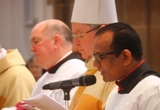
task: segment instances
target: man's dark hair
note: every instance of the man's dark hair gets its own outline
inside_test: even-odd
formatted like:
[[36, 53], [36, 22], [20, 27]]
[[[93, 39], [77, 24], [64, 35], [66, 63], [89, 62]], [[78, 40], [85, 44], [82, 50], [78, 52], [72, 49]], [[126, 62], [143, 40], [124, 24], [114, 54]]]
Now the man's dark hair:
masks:
[[113, 32], [113, 38], [112, 43], [110, 47], [110, 48], [115, 50], [118, 51], [117, 54], [114, 54], [118, 57], [120, 54], [124, 49], [128, 49], [131, 53], [134, 58], [138, 60], [141, 60], [142, 58], [142, 47], [140, 38], [136, 31], [129, 25], [125, 23], [117, 22], [119, 23], [113, 23], [105, 26], [99, 30], [96, 34], [96, 36], [98, 36], [105, 33], [105, 32], [109, 31]]

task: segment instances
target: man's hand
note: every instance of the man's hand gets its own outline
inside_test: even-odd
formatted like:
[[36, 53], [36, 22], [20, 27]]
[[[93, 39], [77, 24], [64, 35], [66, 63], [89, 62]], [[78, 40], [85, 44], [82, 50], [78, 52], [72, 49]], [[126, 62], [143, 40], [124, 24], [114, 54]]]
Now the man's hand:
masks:
[[18, 102], [16, 106], [17, 110], [39, 110], [34, 107], [24, 102], [19, 102], [19, 104]]
[[16, 104], [16, 106], [17, 110], [28, 110], [24, 108], [23, 109], [23, 105], [27, 103], [24, 102], [20, 102]]

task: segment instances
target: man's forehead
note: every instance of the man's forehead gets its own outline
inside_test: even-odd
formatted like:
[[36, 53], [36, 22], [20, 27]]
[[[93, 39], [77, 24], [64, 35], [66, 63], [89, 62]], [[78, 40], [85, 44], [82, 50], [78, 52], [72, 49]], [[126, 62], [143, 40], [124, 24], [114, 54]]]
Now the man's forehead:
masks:
[[44, 26], [46, 26], [42, 24], [38, 24], [32, 29], [32, 33], [33, 32], [44, 29]]
[[91, 27], [90, 26], [86, 24], [76, 23], [72, 23], [72, 32], [85, 31], [87, 31], [91, 29]]
[[42, 35], [45, 28], [45, 26], [43, 25], [37, 25], [32, 29], [31, 36], [31, 37], [35, 36], [39, 36]]
[[109, 47], [111, 45], [113, 37], [113, 32], [109, 31], [106, 31], [106, 32], [97, 36], [96, 39], [95, 44], [97, 45]]
[[110, 31], [106, 31], [102, 33], [97, 35], [97, 38], [100, 39], [105, 39], [103, 40], [108, 41], [109, 39], [109, 41], [113, 39], [114, 33], [115, 32]]
[[30, 38], [30, 41], [32, 41], [40, 39], [41, 34], [37, 31], [32, 31]]

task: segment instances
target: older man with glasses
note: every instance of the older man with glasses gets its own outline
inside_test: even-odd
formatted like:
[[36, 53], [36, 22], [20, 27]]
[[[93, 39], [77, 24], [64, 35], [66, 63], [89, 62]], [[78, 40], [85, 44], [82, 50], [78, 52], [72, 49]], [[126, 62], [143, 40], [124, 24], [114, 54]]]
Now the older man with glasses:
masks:
[[[117, 22], [117, 17], [115, 5], [115, 1], [113, 0], [75, 0], [71, 23], [72, 21], [72, 30], [74, 38], [74, 45], [76, 45], [78, 49], [78, 50], [81, 54], [83, 59], [86, 59], [86, 66], [88, 70], [87, 70], [85, 74], [94, 74], [96, 77], [97, 81], [95, 85], [86, 87], [79, 87], [71, 102], [70, 106], [70, 110], [103, 110], [105, 105], [106, 100], [110, 92], [115, 86], [116, 85], [112, 82], [105, 83], [103, 80], [101, 75], [97, 68], [93, 66], [94, 57], [92, 56], [93, 52], [93, 48], [95, 40], [95, 34], [101, 27], [102, 26], [110, 23]], [[90, 6], [87, 5], [91, 4], [90, 5]]]

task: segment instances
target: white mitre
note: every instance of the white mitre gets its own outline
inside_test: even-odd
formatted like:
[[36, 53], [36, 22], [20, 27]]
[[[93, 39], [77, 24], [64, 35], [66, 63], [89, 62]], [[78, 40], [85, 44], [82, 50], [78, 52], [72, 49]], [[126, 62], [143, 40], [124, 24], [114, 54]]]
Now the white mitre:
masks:
[[75, 0], [72, 14], [71, 22], [74, 23], [93, 24], [106, 24], [118, 22], [116, 9], [115, 0]]

